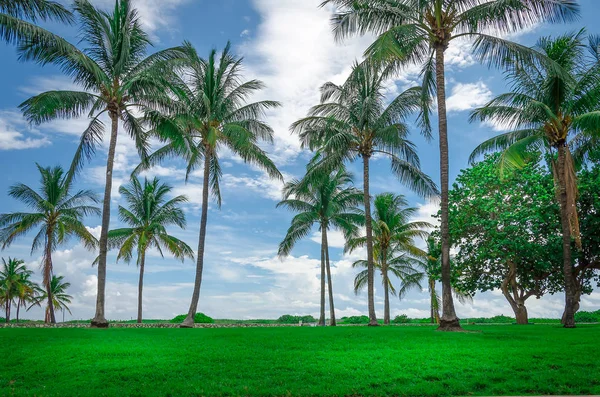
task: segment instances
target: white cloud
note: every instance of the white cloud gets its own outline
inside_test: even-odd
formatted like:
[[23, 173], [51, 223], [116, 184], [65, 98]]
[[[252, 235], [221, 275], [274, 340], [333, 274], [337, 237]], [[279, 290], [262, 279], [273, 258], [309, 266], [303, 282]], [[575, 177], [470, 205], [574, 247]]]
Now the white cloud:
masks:
[[451, 95], [447, 100], [447, 111], [467, 111], [484, 105], [492, 99], [492, 93], [485, 83], [480, 81], [476, 83], [459, 83], [455, 84], [451, 91]]
[[245, 29], [240, 33], [240, 37], [246, 37], [250, 35], [251, 31], [249, 29]]
[[51, 144], [50, 140], [45, 136], [41, 136], [29, 127], [26, 122], [22, 117], [21, 114], [15, 111], [0, 111], [0, 150], [19, 150], [43, 147]]
[[[337, 230], [329, 230], [327, 233], [328, 246], [331, 248], [338, 248], [343, 249], [346, 241], [342, 232]], [[315, 231], [310, 238], [315, 243], [321, 244], [321, 231]]]

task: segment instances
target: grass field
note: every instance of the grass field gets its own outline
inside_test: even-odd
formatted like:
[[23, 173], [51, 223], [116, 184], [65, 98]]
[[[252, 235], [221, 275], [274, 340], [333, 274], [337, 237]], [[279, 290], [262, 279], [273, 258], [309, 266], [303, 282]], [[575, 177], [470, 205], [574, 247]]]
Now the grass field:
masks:
[[588, 325], [569, 331], [553, 325], [521, 326], [468, 326], [469, 333], [439, 333], [432, 327], [339, 327], [196, 329], [0, 329], [0, 395], [73, 396], [130, 396], [271, 395], [511, 395], [546, 394], [600, 394], [600, 326]]

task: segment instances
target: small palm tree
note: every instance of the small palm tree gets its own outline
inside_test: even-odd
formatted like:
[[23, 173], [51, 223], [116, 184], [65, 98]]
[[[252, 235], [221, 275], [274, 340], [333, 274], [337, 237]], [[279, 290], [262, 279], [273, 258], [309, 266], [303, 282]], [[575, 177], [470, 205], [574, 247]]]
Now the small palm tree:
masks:
[[129, 227], [112, 230], [108, 233], [108, 242], [109, 248], [119, 248], [117, 260], [122, 259], [129, 263], [136, 254], [136, 262], [140, 270], [138, 290], [138, 309], [137, 322], [142, 323], [142, 300], [144, 269], [146, 260], [146, 253], [149, 248], [156, 248], [163, 257], [163, 251], [167, 251], [177, 258], [183, 261], [186, 257], [193, 259], [193, 250], [184, 242], [168, 234], [166, 228], [167, 226], [174, 225], [184, 229], [186, 225], [185, 215], [179, 205], [188, 201], [185, 195], [166, 200], [172, 189], [169, 185], [161, 184], [156, 177], [151, 181], [145, 180], [143, 186], [137, 178], [133, 178], [128, 186], [120, 186], [119, 193], [124, 197], [128, 204], [128, 209], [119, 205], [119, 214], [121, 221], [125, 222]]
[[164, 84], [170, 70], [170, 63], [181, 56], [179, 49], [165, 49], [145, 58], [147, 50], [151, 43], [147, 34], [143, 31], [136, 11], [129, 0], [116, 0], [113, 12], [106, 12], [95, 7], [87, 0], [74, 0], [74, 9], [81, 23], [80, 36], [87, 47], [81, 50], [74, 45], [57, 36], [42, 40], [29, 40], [22, 44], [19, 49], [22, 59], [35, 61], [41, 65], [56, 64], [81, 87], [83, 91], [49, 91], [30, 98], [19, 106], [32, 124], [39, 124], [57, 119], [70, 119], [87, 115], [90, 121], [88, 127], [83, 132], [69, 172], [70, 179], [83, 167], [86, 158], [91, 158], [104, 137], [105, 126], [102, 117], [108, 115], [111, 125], [106, 163], [106, 176], [102, 214], [102, 225], [99, 248], [96, 313], [91, 325], [99, 327], [109, 326], [104, 314], [106, 275], [107, 236], [109, 230], [113, 167], [120, 121], [129, 136], [134, 140], [141, 158], [147, 155], [149, 135], [135, 112], [154, 110], [169, 102]]
[[278, 102], [271, 101], [247, 102], [249, 97], [264, 87], [263, 83], [257, 80], [244, 81], [241, 74], [243, 59], [233, 55], [229, 42], [219, 57], [215, 48], [210, 53], [208, 59], [201, 58], [191, 44], [185, 43], [184, 50], [186, 57], [185, 65], [179, 76], [174, 76], [170, 84], [174, 87], [173, 94], [176, 99], [169, 108], [148, 116], [154, 128], [161, 136], [169, 136], [168, 144], [151, 155], [146, 162], [141, 163], [136, 172], [160, 162], [167, 157], [181, 157], [187, 162], [187, 175], [199, 166], [203, 166], [202, 204], [195, 284], [188, 314], [180, 327], [193, 327], [194, 319], [198, 304], [203, 270], [209, 194], [210, 191], [220, 207], [221, 203], [220, 182], [222, 173], [219, 161], [219, 150], [228, 149], [245, 161], [264, 170], [271, 178], [283, 179], [281, 174], [266, 153], [258, 145], [260, 141], [273, 142], [273, 132], [271, 127], [261, 120], [266, 110], [280, 106]]
[[25, 307], [35, 299], [40, 288], [38, 284], [34, 282], [30, 279], [33, 274], [33, 271], [27, 269], [21, 273], [16, 287], [16, 305], [17, 303], [16, 319], [17, 323], [19, 320], [20, 308]]
[[64, 23], [72, 23], [73, 17], [70, 11], [58, 2], [47, 0], [4, 0], [0, 2], [0, 38], [9, 43], [17, 43], [28, 40], [42, 40], [46, 37], [51, 35], [43, 29], [35, 25], [36, 22], [41, 21], [55, 20]]
[[283, 191], [284, 199], [276, 207], [282, 206], [298, 213], [293, 219], [285, 237], [279, 247], [279, 257], [285, 257], [289, 254], [297, 242], [308, 235], [315, 224], [319, 226], [321, 233], [321, 307], [319, 325], [325, 325], [325, 271], [327, 275], [330, 311], [331, 318], [330, 325], [336, 325], [329, 256], [328, 235], [328, 230], [335, 228], [342, 231], [346, 238], [350, 238], [357, 233], [358, 225], [364, 224], [364, 215], [357, 207], [362, 201], [362, 192], [355, 188], [347, 186], [352, 182], [352, 176], [343, 169], [340, 169], [331, 173], [320, 175], [313, 175], [313, 181], [293, 181], [286, 184]]
[[42, 289], [37, 297], [33, 299], [32, 303], [27, 310], [30, 310], [32, 307], [37, 306], [41, 307], [44, 302], [47, 302], [45, 313], [45, 322], [51, 322], [51, 317], [52, 315], [51, 310], [65, 311], [65, 310], [72, 314], [68, 306], [74, 298], [66, 292], [68, 288], [70, 288], [71, 284], [67, 282], [63, 282], [65, 276], [52, 276], [51, 284], [51, 300], [49, 300], [47, 292]]
[[[374, 201], [373, 234], [375, 258], [375, 267], [380, 270], [384, 289], [384, 324], [390, 324], [390, 311], [389, 294], [397, 295], [401, 300], [409, 290], [415, 287], [421, 289], [421, 281], [425, 276], [424, 272], [426, 253], [415, 245], [415, 238], [427, 238], [428, 234], [424, 229], [434, 227], [427, 222], [415, 221], [409, 221], [417, 213], [417, 208], [409, 207], [404, 196], [390, 193], [384, 193], [376, 196]], [[354, 263], [353, 267], [367, 267], [367, 269], [356, 275], [354, 287], [356, 293], [363, 289], [368, 281], [368, 263], [362, 259]], [[365, 236], [350, 239], [346, 245], [346, 250], [350, 252], [367, 244], [367, 238]], [[390, 272], [403, 282], [397, 292], [390, 278]]]
[[[496, 0], [325, 0], [322, 5], [331, 4], [338, 6], [337, 12], [332, 19], [334, 34], [338, 40], [353, 34], [375, 33], [379, 36], [367, 51], [367, 55], [375, 62], [384, 62], [401, 66], [412, 64], [422, 65], [422, 98], [426, 104], [432, 95], [437, 95], [440, 158], [441, 206], [442, 286], [443, 292], [443, 314], [439, 329], [449, 331], [461, 329], [455, 312], [450, 283], [450, 243], [448, 223], [449, 160], [445, 76], [445, 53], [452, 41], [460, 39], [474, 39], [473, 50], [479, 58], [492, 64], [504, 64], [507, 54], [517, 52], [521, 58], [539, 58], [526, 47], [494, 36], [489, 32], [510, 33], [543, 21], [558, 22], [574, 20], [578, 16], [579, 6], [574, 0], [522, 0], [516, 1]], [[428, 107], [424, 105], [420, 119], [425, 135], [430, 138], [430, 127]]]
[[38, 230], [32, 242], [32, 253], [41, 248], [43, 249], [42, 262], [43, 283], [48, 297], [49, 319], [51, 323], [55, 322], [50, 285], [53, 273], [52, 254], [58, 246], [68, 241], [71, 237], [75, 237], [89, 249], [95, 249], [98, 243], [96, 239], [86, 228], [82, 222], [83, 217], [94, 215], [100, 215], [100, 210], [96, 207], [91, 205], [99, 202], [97, 196], [89, 190], [81, 190], [71, 195], [71, 184], [70, 180], [61, 167], [46, 168], [36, 165], [41, 176], [41, 184], [39, 192], [24, 184], [16, 184], [10, 188], [9, 195], [30, 207], [35, 211], [30, 213], [20, 212], [0, 215], [0, 241], [3, 250], [11, 245], [17, 238], [22, 237], [37, 228]]
[[383, 67], [370, 63], [353, 66], [352, 73], [342, 87], [328, 82], [321, 88], [322, 94], [321, 103], [310, 110], [309, 116], [294, 123], [290, 129], [300, 135], [302, 145], [318, 152], [322, 157], [312, 165], [314, 172], [328, 171], [347, 161], [352, 161], [360, 157], [363, 163], [363, 203], [365, 210], [367, 257], [368, 269], [368, 301], [370, 325], [374, 326], [378, 325], [375, 312], [373, 290], [374, 263], [369, 180], [370, 159], [373, 155], [380, 154], [390, 159], [392, 171], [403, 182], [422, 196], [436, 196], [437, 189], [431, 179], [420, 170], [420, 162], [413, 143], [407, 139], [408, 128], [404, 121], [414, 111], [419, 110], [421, 103], [420, 88], [408, 89], [386, 105], [385, 96], [385, 83], [394, 73], [394, 67]]
[[11, 310], [13, 302], [16, 297], [18, 300], [19, 291], [19, 287], [22, 283], [24, 275], [30, 273], [31, 271], [27, 269], [23, 260], [14, 259], [9, 257], [7, 262], [3, 257], [2, 260], [2, 267], [0, 270], [0, 303], [4, 304], [5, 310], [5, 319], [7, 323], [10, 322]]
[[513, 91], [499, 96], [472, 114], [471, 120], [492, 121], [499, 122], [509, 127], [511, 131], [487, 140], [476, 148], [471, 156], [471, 163], [480, 155], [487, 152], [502, 151], [499, 163], [500, 170], [525, 166], [528, 152], [542, 150], [549, 154], [550, 164], [554, 174], [557, 188], [557, 197], [560, 207], [563, 242], [563, 262], [566, 303], [563, 321], [565, 327], [575, 327], [574, 314], [578, 309], [581, 292], [576, 284], [572, 263], [571, 240], [574, 236], [577, 247], [581, 248], [577, 210], [576, 162], [573, 158], [570, 147], [575, 149], [575, 158], [582, 158], [600, 137], [600, 50], [598, 37], [592, 37], [585, 44], [585, 29], [575, 33], [568, 34], [555, 38], [545, 37], [539, 40], [534, 50], [554, 61], [552, 68], [519, 60], [506, 71]]

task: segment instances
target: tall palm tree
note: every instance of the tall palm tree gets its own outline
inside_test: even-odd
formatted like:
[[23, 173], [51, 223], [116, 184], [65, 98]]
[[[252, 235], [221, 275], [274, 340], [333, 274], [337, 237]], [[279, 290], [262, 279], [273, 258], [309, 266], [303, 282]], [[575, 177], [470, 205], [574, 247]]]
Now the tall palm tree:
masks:
[[67, 311], [72, 314], [68, 306], [74, 298], [66, 292], [68, 288], [70, 288], [71, 284], [67, 282], [63, 282], [65, 276], [57, 276], [53, 275], [50, 283], [51, 289], [51, 300], [48, 299], [47, 291], [41, 290], [37, 298], [33, 299], [32, 303], [27, 310], [29, 310], [36, 305], [41, 307], [44, 302], [47, 302], [45, 313], [45, 322], [51, 322], [50, 319], [52, 315], [51, 310]]
[[35, 25], [36, 22], [41, 21], [55, 20], [64, 23], [72, 23], [73, 19], [72, 13], [66, 8], [58, 2], [49, 0], [0, 0], [0, 38], [9, 43], [18, 43], [25, 40], [43, 40], [43, 38], [51, 35], [43, 29]]
[[239, 156], [242, 160], [266, 171], [270, 178], [283, 179], [281, 174], [263, 149], [258, 146], [260, 141], [273, 142], [273, 132], [271, 127], [261, 120], [266, 110], [279, 107], [280, 103], [273, 101], [263, 101], [248, 103], [248, 98], [264, 87], [263, 82], [256, 80], [244, 81], [241, 73], [243, 59], [232, 54], [229, 42], [219, 57], [215, 48], [210, 53], [208, 59], [202, 59], [190, 44], [186, 42], [184, 49], [186, 56], [185, 66], [179, 76], [174, 76], [171, 82], [175, 99], [168, 111], [156, 112], [149, 117], [153, 126], [161, 135], [170, 137], [168, 144], [155, 152], [139, 167], [137, 171], [159, 162], [168, 157], [181, 157], [187, 162], [187, 175], [199, 166], [203, 166], [202, 207], [194, 289], [188, 314], [180, 327], [192, 327], [198, 304], [203, 271], [209, 191], [221, 206], [220, 181], [222, 173], [219, 161], [219, 150], [227, 149]]
[[[335, 4], [339, 10], [332, 19], [335, 37], [340, 40], [350, 35], [371, 32], [379, 35], [366, 54], [373, 60], [400, 65], [415, 64], [422, 65], [422, 98], [427, 102], [434, 93], [437, 98], [440, 160], [441, 204], [442, 284], [443, 290], [443, 312], [439, 330], [461, 330], [455, 311], [450, 284], [450, 247], [448, 221], [449, 162], [445, 83], [445, 52], [452, 41], [458, 39], [474, 39], [473, 50], [479, 58], [492, 64], [504, 64], [507, 53], [518, 52], [522, 58], [535, 57], [527, 48], [495, 36], [492, 33], [507, 34], [543, 21], [558, 22], [574, 20], [578, 15], [579, 7], [575, 0], [352, 0], [325, 0], [322, 5]], [[425, 135], [430, 137], [429, 116], [426, 106], [420, 118]]]
[[581, 248], [577, 210], [576, 162], [573, 158], [570, 147], [575, 149], [576, 157], [584, 157], [591, 144], [600, 137], [600, 51], [597, 37], [592, 37], [585, 45], [585, 30], [553, 38], [547, 37], [540, 39], [534, 49], [552, 60], [560, 69], [546, 67], [526, 62], [517, 62], [506, 71], [512, 88], [510, 92], [500, 95], [481, 108], [474, 110], [471, 120], [492, 121], [499, 122], [508, 127], [510, 131], [490, 139], [478, 146], [471, 155], [471, 163], [484, 152], [503, 151], [499, 163], [500, 169], [522, 167], [526, 164], [525, 158], [530, 150], [541, 150], [549, 153], [550, 163], [555, 177], [560, 208], [563, 242], [563, 265], [566, 303], [563, 321], [565, 327], [575, 327], [574, 314], [578, 308], [580, 292], [577, 287], [573, 270], [571, 245], [573, 236], [577, 247]]
[[333, 172], [315, 176], [312, 180], [305, 183], [297, 180], [289, 182], [285, 185], [283, 192], [284, 200], [277, 204], [277, 208], [282, 206], [298, 213], [293, 219], [285, 237], [280, 244], [278, 253], [280, 257], [288, 256], [296, 243], [309, 234], [315, 224], [319, 227], [321, 234], [321, 304], [319, 325], [325, 326], [325, 272], [327, 273], [330, 313], [331, 318], [330, 325], [335, 326], [336, 324], [332, 283], [329, 258], [328, 235], [328, 230], [335, 228], [342, 231], [346, 238], [350, 238], [358, 232], [358, 225], [364, 224], [364, 215], [357, 207], [363, 200], [362, 192], [355, 188], [348, 186], [352, 181], [352, 176], [342, 168]]
[[106, 12], [96, 8], [87, 0], [74, 0], [74, 9], [80, 22], [80, 36], [86, 47], [82, 50], [56, 35], [47, 40], [29, 40], [20, 46], [21, 59], [32, 60], [42, 65], [57, 64], [83, 91], [49, 91], [30, 98], [20, 106], [28, 120], [35, 125], [56, 119], [70, 119], [87, 115], [91, 122], [83, 133], [69, 172], [71, 179], [86, 161], [94, 155], [97, 147], [105, 137], [103, 116], [108, 115], [111, 124], [106, 162], [106, 175], [102, 213], [102, 224], [98, 265], [98, 280], [96, 312], [91, 326], [108, 327], [104, 311], [105, 302], [107, 235], [109, 228], [113, 168], [120, 121], [129, 136], [134, 140], [137, 150], [143, 159], [147, 154], [149, 137], [136, 113], [159, 108], [169, 102], [164, 85], [165, 79], [169, 74], [171, 61], [179, 59], [182, 53], [177, 49], [166, 49], [145, 57], [151, 42], [142, 28], [136, 11], [129, 0], [116, 0], [113, 12]]
[[128, 263], [137, 255], [136, 262], [140, 270], [138, 290], [138, 309], [137, 322], [142, 323], [142, 300], [144, 269], [146, 260], [146, 253], [149, 248], [156, 248], [162, 256], [165, 250], [182, 261], [187, 257], [193, 259], [193, 250], [184, 242], [168, 234], [166, 226], [175, 225], [183, 229], [186, 225], [185, 215], [180, 205], [188, 201], [185, 196], [177, 196], [167, 201], [167, 195], [171, 194], [172, 188], [166, 184], [161, 184], [157, 178], [149, 182], [146, 178], [143, 186], [137, 178], [132, 178], [129, 186], [120, 186], [119, 193], [124, 197], [128, 204], [128, 209], [119, 205], [119, 217], [128, 227], [111, 230], [108, 234], [108, 248], [119, 248], [117, 260], [122, 259]]
[[10, 321], [12, 304], [15, 298], [18, 298], [20, 284], [24, 275], [30, 272], [26, 267], [24, 261], [8, 257], [8, 262], [2, 257], [2, 268], [0, 268], [0, 302], [4, 304], [5, 312], [5, 319], [8, 324]]
[[[427, 238], [428, 234], [425, 229], [433, 227], [430, 223], [418, 221], [410, 221], [419, 209], [409, 206], [404, 196], [385, 193], [376, 196], [374, 202], [374, 214], [372, 223], [374, 252], [375, 252], [375, 267], [381, 271], [384, 293], [384, 324], [390, 324], [390, 309], [389, 294], [398, 295], [400, 299], [411, 289], [415, 287], [421, 289], [421, 282], [425, 275], [422, 271], [425, 267], [426, 253], [416, 246], [415, 239], [420, 238]], [[368, 262], [363, 260], [355, 261], [353, 266], [367, 268], [356, 276], [354, 286], [357, 293], [368, 283]], [[346, 246], [346, 251], [352, 251], [367, 244], [366, 236], [349, 239]], [[389, 276], [390, 272], [402, 281], [402, 285], [397, 292]]]
[[300, 135], [303, 146], [319, 152], [323, 156], [312, 165], [313, 172], [323, 172], [319, 169], [330, 170], [347, 161], [352, 161], [360, 157], [363, 163], [363, 202], [365, 209], [368, 273], [368, 301], [370, 325], [374, 326], [378, 325], [375, 312], [373, 290], [374, 268], [369, 177], [370, 158], [376, 153], [391, 159], [391, 169], [398, 178], [422, 196], [433, 196], [437, 194], [437, 189], [431, 179], [420, 170], [420, 162], [413, 143], [407, 139], [408, 128], [404, 121], [414, 111], [421, 107], [420, 88], [412, 88], [402, 93], [386, 106], [385, 95], [385, 84], [395, 71], [393, 67], [381, 67], [372, 63], [365, 63], [354, 66], [350, 76], [343, 85], [339, 86], [328, 82], [321, 88], [322, 94], [321, 103], [310, 110], [309, 116], [294, 123], [290, 129]]
[[49, 317], [50, 322], [55, 323], [54, 309], [52, 305], [51, 282], [53, 271], [52, 254], [58, 246], [68, 241], [71, 237], [75, 237], [84, 244], [87, 249], [95, 249], [97, 245], [97, 240], [85, 227], [82, 221], [85, 216], [100, 215], [100, 210], [91, 204], [100, 202], [95, 194], [88, 190], [81, 190], [71, 195], [71, 181], [61, 167], [45, 168], [37, 165], [41, 178], [41, 184], [39, 192], [24, 184], [17, 184], [11, 187], [9, 191], [10, 196], [24, 203], [35, 211], [30, 213], [20, 212], [0, 215], [0, 241], [3, 250], [11, 245], [17, 238], [24, 236], [35, 229], [39, 230], [32, 241], [32, 253], [41, 248], [43, 249], [42, 262], [43, 284], [46, 289], [48, 299]]

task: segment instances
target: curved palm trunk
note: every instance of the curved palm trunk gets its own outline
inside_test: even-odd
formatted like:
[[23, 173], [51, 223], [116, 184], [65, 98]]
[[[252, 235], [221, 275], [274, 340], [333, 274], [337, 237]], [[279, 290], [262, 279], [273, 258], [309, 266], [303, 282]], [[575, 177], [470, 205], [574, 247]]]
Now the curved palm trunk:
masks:
[[327, 276], [328, 284], [329, 299], [330, 311], [330, 326], [336, 326], [336, 321], [335, 314], [333, 293], [332, 284], [332, 280], [330, 266], [329, 254], [327, 234], [327, 230], [325, 228], [324, 240], [325, 238], [324, 252], [325, 250], [325, 259]]
[[142, 323], [142, 305], [143, 283], [144, 274], [145, 258], [145, 249], [141, 252], [140, 257], [140, 270], [138, 290], [138, 306], [137, 323]]
[[441, 266], [442, 274], [442, 304], [443, 310], [440, 322], [439, 330], [446, 331], [461, 330], [460, 324], [455, 312], [451, 288], [450, 277], [451, 272], [450, 265], [449, 219], [449, 163], [446, 108], [445, 79], [444, 53], [445, 49], [444, 46], [436, 46], [436, 75], [439, 129], [440, 164], [441, 182], [441, 254], [442, 262]]
[[44, 258], [43, 280], [45, 284], [47, 295], [47, 304], [48, 316], [46, 322], [52, 323], [52, 324], [56, 323], [54, 310], [52, 290], [51, 286], [52, 274], [52, 261], [51, 257], [52, 249], [51, 245], [52, 239], [52, 228], [49, 226], [46, 238], [46, 245], [45, 249]]
[[205, 152], [203, 180], [202, 204], [200, 230], [198, 247], [197, 262], [194, 289], [190, 306], [187, 316], [180, 326], [183, 328], [194, 328], [194, 317], [197, 310], [202, 279], [203, 267], [203, 260], [205, 247], [207, 220], [209, 190], [210, 164], [212, 153], [211, 149], [207, 147]]
[[373, 246], [372, 225], [370, 201], [369, 182], [369, 156], [365, 155], [362, 155], [363, 161], [363, 183], [366, 230], [367, 250], [367, 273], [368, 295], [369, 326], [377, 326], [378, 324], [376, 316], [374, 300], [374, 265]]
[[566, 144], [562, 143], [558, 148], [558, 170], [559, 192], [559, 198], [563, 248], [563, 269], [565, 281], [565, 311], [563, 315], [563, 324], [565, 328], [575, 328], [574, 310], [576, 299], [576, 289], [572, 264], [571, 239], [571, 227], [568, 212], [566, 177]]
[[325, 247], [326, 241], [325, 232], [325, 228], [322, 224], [321, 229], [322, 238], [321, 249], [321, 287], [320, 310], [320, 316], [318, 324], [320, 326], [325, 326], [325, 300], [326, 302], [325, 295]]
[[114, 112], [110, 112], [111, 122], [111, 134], [107, 158], [105, 187], [102, 214], [102, 218], [101, 233], [99, 243], [98, 274], [97, 291], [96, 312], [94, 317], [91, 322], [91, 327], [102, 328], [108, 328], [108, 322], [105, 317], [105, 297], [107, 257], [108, 247], [107, 248], [109, 227], [110, 221], [110, 204], [112, 188], [112, 177], [118, 132], [118, 115]]

